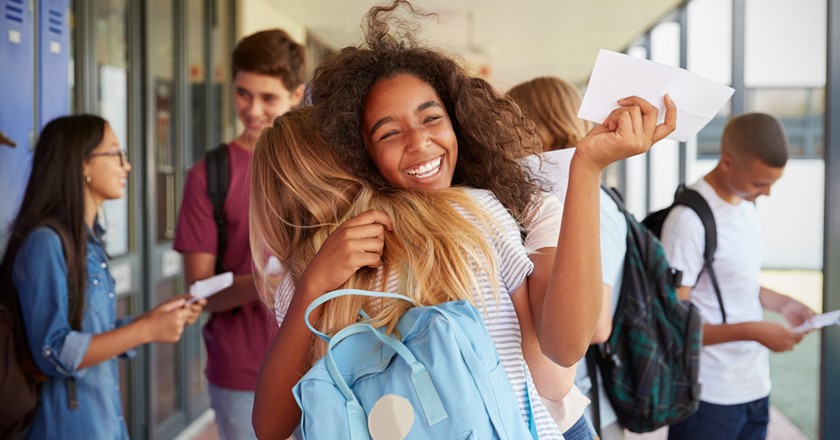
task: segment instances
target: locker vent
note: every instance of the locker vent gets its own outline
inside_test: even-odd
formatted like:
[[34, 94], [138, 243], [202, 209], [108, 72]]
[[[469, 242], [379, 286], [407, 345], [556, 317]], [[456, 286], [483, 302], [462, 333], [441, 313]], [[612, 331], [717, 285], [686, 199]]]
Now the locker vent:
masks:
[[7, 20], [18, 23], [23, 23], [24, 4], [24, 0], [6, 0], [5, 11], [5, 16]]
[[53, 9], [48, 9], [48, 26], [49, 32], [58, 36], [61, 36], [64, 22], [64, 14], [60, 11]]

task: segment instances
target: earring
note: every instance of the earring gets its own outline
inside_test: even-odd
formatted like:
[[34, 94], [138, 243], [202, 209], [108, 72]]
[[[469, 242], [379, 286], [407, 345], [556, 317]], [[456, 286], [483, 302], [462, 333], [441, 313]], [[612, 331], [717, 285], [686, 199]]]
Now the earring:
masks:
[[90, 176], [88, 175], [86, 175], [85, 178], [85, 182], [89, 184], [90, 182], [91, 184], [91, 180], [92, 180]]

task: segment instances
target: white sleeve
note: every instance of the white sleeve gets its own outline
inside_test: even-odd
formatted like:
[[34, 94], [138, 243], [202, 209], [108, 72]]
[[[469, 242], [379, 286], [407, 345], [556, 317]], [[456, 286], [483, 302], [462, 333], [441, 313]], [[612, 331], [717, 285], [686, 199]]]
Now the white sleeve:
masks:
[[295, 291], [295, 286], [291, 278], [288, 273], [285, 273], [275, 292], [275, 316], [278, 327], [282, 324], [289, 307]]
[[600, 196], [600, 230], [602, 275], [603, 283], [614, 287], [622, 271], [625, 259], [626, 250], [627, 230], [626, 218], [609, 195], [602, 190]]
[[674, 206], [663, 223], [661, 238], [664, 250], [668, 258], [670, 266], [682, 272], [682, 286], [694, 286], [703, 267], [703, 255], [705, 247], [705, 230], [701, 220], [697, 213], [685, 206]]
[[563, 205], [555, 195], [545, 193], [541, 197], [535, 201], [537, 211], [528, 223], [522, 225], [525, 229], [525, 248], [528, 253], [532, 253], [539, 249], [550, 247], [556, 247], [561, 225], [563, 210]]

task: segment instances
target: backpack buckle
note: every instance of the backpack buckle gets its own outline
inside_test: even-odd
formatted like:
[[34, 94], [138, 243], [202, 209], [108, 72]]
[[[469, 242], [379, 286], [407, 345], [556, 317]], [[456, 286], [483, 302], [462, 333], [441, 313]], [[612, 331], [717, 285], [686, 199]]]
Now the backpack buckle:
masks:
[[604, 349], [602, 353], [602, 356], [609, 360], [616, 368], [621, 368], [623, 364], [622, 363], [617, 353], [613, 353], [608, 344], [604, 344]]
[[669, 270], [670, 275], [669, 278], [669, 283], [674, 287], [680, 287], [682, 284], [682, 278], [683, 272], [677, 269], [671, 267]]

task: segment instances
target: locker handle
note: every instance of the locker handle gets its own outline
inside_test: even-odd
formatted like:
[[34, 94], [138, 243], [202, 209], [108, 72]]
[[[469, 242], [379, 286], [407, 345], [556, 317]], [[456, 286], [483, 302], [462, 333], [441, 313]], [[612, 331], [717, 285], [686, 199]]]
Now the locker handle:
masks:
[[8, 138], [6, 134], [1, 131], [0, 132], [0, 145], [5, 145], [11, 147], [15, 147], [16, 143], [9, 138]]

